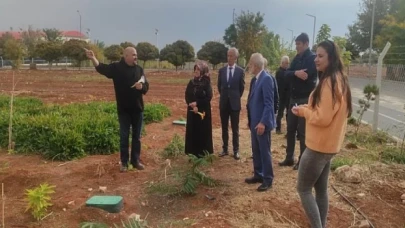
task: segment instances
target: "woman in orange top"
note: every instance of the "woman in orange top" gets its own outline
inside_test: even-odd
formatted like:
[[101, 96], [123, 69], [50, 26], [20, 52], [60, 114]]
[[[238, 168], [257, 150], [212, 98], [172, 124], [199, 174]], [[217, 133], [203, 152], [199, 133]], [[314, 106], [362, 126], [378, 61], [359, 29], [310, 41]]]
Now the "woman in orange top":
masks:
[[[339, 152], [344, 139], [347, 123], [347, 119], [352, 113], [351, 93], [347, 76], [344, 74], [342, 61], [340, 57], [338, 47], [331, 41], [327, 40], [322, 42], [318, 45], [315, 62], [319, 78], [319, 83], [311, 94], [307, 105], [296, 106], [291, 109], [295, 115], [306, 118], [306, 149], [302, 156], [299, 168], [297, 188], [304, 209], [312, 228], [321, 228], [326, 227], [326, 221], [328, 210], [328, 193], [327, 191], [330, 166], [330, 162], [333, 156]], [[315, 188], [316, 198], [312, 194], [312, 188]]]

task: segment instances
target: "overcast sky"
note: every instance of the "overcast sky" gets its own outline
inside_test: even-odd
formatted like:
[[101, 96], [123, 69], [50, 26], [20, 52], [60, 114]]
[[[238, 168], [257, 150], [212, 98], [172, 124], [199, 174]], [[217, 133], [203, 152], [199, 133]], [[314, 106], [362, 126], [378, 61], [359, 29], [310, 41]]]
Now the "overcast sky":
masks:
[[322, 23], [330, 25], [333, 35], [344, 36], [347, 32], [347, 26], [356, 20], [356, 14], [359, 10], [359, 0], [210, 0], [0, 0], [0, 31], [5, 31], [12, 27], [16, 30], [32, 25], [36, 28], [57, 28], [61, 30], [79, 30], [79, 17], [77, 10], [82, 14], [82, 32], [90, 28], [90, 38], [104, 41], [107, 45], [129, 40], [135, 44], [141, 41], [147, 41], [156, 45], [155, 27], [159, 29], [158, 43], [160, 49], [166, 44], [171, 43], [179, 39], [186, 40], [192, 44], [196, 51], [200, 49], [202, 44], [211, 40], [222, 40], [225, 30], [232, 22], [233, 8], [237, 14], [242, 10], [255, 12], [259, 11], [265, 14], [265, 23], [268, 28], [278, 34], [285, 40], [291, 40], [291, 33], [288, 29], [294, 30], [294, 36], [305, 31], [312, 40], [313, 28], [313, 19], [304, 14], [311, 14], [317, 17], [316, 27], [317, 31]]

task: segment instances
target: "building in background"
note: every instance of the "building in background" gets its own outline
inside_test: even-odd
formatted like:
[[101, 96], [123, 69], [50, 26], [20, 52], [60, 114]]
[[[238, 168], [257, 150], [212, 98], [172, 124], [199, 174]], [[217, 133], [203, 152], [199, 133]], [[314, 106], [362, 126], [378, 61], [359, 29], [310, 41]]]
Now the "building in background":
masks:
[[[69, 31], [60, 31], [61, 33], [60, 39], [64, 42], [72, 39], [76, 39], [86, 41], [88, 44], [90, 41], [90, 39], [82, 33], [78, 32], [80, 31], [71, 30]], [[23, 31], [0, 31], [0, 36], [1, 38], [4, 34], [9, 33], [16, 39], [19, 40], [23, 37], [22, 36]], [[46, 35], [44, 34], [43, 34], [44, 36]]]

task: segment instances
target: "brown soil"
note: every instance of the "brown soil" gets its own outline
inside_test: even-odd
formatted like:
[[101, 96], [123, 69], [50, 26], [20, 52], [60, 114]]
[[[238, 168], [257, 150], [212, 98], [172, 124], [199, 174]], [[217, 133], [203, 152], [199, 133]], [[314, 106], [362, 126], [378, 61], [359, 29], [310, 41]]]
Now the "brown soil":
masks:
[[[189, 72], [148, 72], [147, 76], [150, 82], [150, 90], [145, 97], [146, 102], [160, 102], [170, 107], [173, 115], [160, 123], [151, 124], [146, 127], [147, 134], [142, 140], [142, 160], [146, 167], [145, 171], [133, 171], [123, 174], [118, 172], [119, 155], [91, 156], [82, 159], [64, 163], [47, 161], [38, 156], [9, 155], [4, 150], [0, 155], [0, 182], [4, 183], [5, 207], [5, 227], [76, 227], [82, 222], [103, 222], [110, 225], [117, 223], [134, 213], [138, 214], [143, 218], [147, 217], [148, 223], [153, 227], [309, 227], [308, 223], [295, 188], [297, 173], [290, 168], [280, 168], [277, 164], [284, 156], [286, 143], [283, 135], [273, 135], [272, 143], [275, 178], [273, 189], [264, 193], [257, 193], [256, 186], [246, 185], [243, 181], [252, 174], [252, 161], [250, 157], [250, 133], [246, 126], [246, 109], [241, 112], [240, 135], [242, 160], [236, 161], [231, 157], [218, 159], [208, 170], [209, 175], [225, 184], [215, 188], [199, 187], [197, 196], [171, 197], [148, 193], [147, 188], [151, 183], [163, 180], [163, 160], [158, 154], [170, 141], [174, 134], [185, 135], [185, 127], [172, 125], [172, 121], [186, 116], [186, 109], [184, 99], [184, 90], [189, 78]], [[57, 103], [61, 104], [99, 100], [114, 101], [113, 83], [92, 71], [16, 71], [17, 90], [21, 96], [36, 96], [48, 103]], [[366, 214], [376, 227], [403, 227], [405, 223], [405, 208], [400, 199], [405, 190], [397, 186], [398, 180], [405, 179], [402, 174], [386, 176], [384, 172], [395, 172], [381, 169], [378, 174], [385, 179], [375, 178], [358, 185], [348, 185], [337, 183], [331, 174], [331, 184], [336, 184], [340, 191], [346, 195]], [[53, 205], [49, 210], [52, 214], [40, 222], [36, 222], [29, 212], [25, 212], [26, 204], [24, 197], [25, 189], [36, 187], [45, 182], [56, 186], [56, 193], [51, 196]], [[328, 218], [328, 227], [349, 227], [363, 218], [353, 215], [353, 209], [330, 187], [330, 208]], [[85, 202], [89, 197], [96, 194], [119, 195], [124, 196], [124, 208], [120, 213], [110, 214], [98, 209], [85, 207]], [[214, 97], [212, 102], [214, 143], [217, 154], [221, 149], [221, 134], [218, 105], [218, 94], [215, 88], [217, 78], [213, 76]], [[12, 71], [0, 71], [0, 93], [7, 94], [11, 89]], [[187, 165], [184, 159], [172, 160], [172, 166]], [[106, 171], [100, 178], [96, 172], [98, 166], [102, 166]], [[99, 186], [107, 186], [106, 193], [99, 193]], [[206, 194], [213, 196], [216, 200], [207, 200]], [[367, 195], [361, 198], [357, 196], [360, 191]], [[403, 170], [403, 165], [394, 170]], [[9, 166], [1, 168], [6, 162]], [[245, 105], [247, 92], [244, 96]]]

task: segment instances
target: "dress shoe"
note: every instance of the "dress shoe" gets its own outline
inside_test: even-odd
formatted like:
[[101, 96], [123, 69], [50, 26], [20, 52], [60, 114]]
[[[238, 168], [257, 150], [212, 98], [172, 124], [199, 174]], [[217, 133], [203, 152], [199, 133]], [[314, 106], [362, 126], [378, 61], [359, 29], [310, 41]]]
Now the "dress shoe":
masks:
[[250, 178], [246, 178], [245, 181], [246, 183], [251, 184], [259, 183], [263, 183], [263, 179], [258, 177], [252, 177]]
[[229, 155], [229, 153], [225, 151], [224, 151], [220, 153], [219, 156], [219, 157], [223, 157]]
[[278, 163], [280, 167], [281, 166], [293, 166], [294, 165], [294, 161], [290, 160], [285, 160], [283, 161]]
[[137, 163], [132, 163], [132, 166], [136, 169], [140, 170], [144, 170], [145, 166], [144, 168], [144, 165], [139, 162], [135, 162]]
[[272, 184], [266, 183], [262, 183], [257, 189], [257, 191], [262, 192], [266, 191], [272, 187]]
[[238, 152], [235, 152], [233, 156], [235, 160], [240, 160], [240, 156]]

